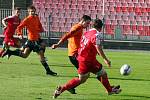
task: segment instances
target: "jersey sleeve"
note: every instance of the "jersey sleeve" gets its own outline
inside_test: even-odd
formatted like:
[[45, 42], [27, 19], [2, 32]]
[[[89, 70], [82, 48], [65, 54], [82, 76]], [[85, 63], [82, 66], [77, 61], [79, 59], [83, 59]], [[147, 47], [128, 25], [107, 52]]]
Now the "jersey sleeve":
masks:
[[101, 45], [102, 43], [102, 34], [98, 33], [95, 33], [97, 34], [93, 34], [95, 35], [91, 37], [91, 42], [95, 45]]
[[17, 35], [23, 35], [22, 30], [26, 25], [27, 25], [28, 21], [27, 19], [24, 19], [17, 28], [16, 32], [17, 30]]
[[7, 22], [12, 20], [13, 18], [13, 16], [9, 16], [4, 19], [7, 21]]
[[71, 32], [68, 32], [64, 35], [63, 36], [61, 39], [62, 42], [63, 40], [63, 42], [67, 40], [69, 38], [75, 36], [77, 32], [82, 28], [80, 27], [72, 27], [70, 31]]

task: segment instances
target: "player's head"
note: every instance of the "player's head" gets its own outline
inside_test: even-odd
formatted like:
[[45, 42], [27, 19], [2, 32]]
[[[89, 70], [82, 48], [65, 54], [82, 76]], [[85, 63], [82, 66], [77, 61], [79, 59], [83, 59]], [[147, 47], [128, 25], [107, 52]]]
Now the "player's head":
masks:
[[103, 27], [103, 23], [102, 20], [98, 19], [95, 19], [93, 23], [93, 28], [98, 29], [96, 30], [101, 31], [102, 27]]
[[91, 17], [87, 15], [83, 15], [83, 17], [82, 17], [80, 22], [83, 26], [84, 28], [88, 27], [91, 21]]
[[19, 7], [15, 7], [14, 12], [15, 15], [18, 16], [19, 16], [21, 12], [21, 8]]
[[36, 11], [36, 8], [35, 7], [31, 5], [30, 7], [29, 5], [28, 9], [27, 7], [29, 15], [35, 15]]

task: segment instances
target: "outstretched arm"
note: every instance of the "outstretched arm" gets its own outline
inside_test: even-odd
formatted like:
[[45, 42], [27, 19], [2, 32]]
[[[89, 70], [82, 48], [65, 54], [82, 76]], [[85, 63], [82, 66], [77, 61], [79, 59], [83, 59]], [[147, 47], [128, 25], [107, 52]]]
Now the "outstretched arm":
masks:
[[70, 37], [73, 36], [69, 33], [67, 33], [64, 35], [63, 36], [58, 42], [58, 43], [52, 45], [52, 49], [54, 49], [58, 47], [59, 47], [59, 45], [63, 43], [65, 41]]
[[17, 36], [18, 34], [19, 38], [23, 38], [23, 36], [22, 29], [26, 26], [27, 22], [27, 21], [28, 20], [24, 19], [17, 28], [16, 32], [17, 30]]

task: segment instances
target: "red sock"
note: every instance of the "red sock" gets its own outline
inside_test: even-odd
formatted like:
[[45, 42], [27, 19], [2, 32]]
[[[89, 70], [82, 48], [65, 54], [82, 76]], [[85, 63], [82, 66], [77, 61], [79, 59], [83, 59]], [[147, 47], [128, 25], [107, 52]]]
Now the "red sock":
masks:
[[108, 77], [104, 78], [103, 77], [99, 77], [98, 81], [99, 80], [101, 82], [108, 92], [111, 92], [112, 90], [112, 89], [109, 82]]
[[75, 78], [71, 80], [66, 84], [62, 87], [62, 92], [66, 90], [70, 90], [69, 89], [77, 87], [80, 83], [80, 82], [79, 78]]

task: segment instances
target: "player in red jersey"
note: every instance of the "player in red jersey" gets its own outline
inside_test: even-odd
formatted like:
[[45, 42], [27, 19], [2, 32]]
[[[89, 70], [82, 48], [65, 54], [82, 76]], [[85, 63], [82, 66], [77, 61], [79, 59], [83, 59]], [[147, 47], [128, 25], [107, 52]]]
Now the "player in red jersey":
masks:
[[14, 12], [15, 14], [11, 16], [9, 16], [5, 18], [2, 20], [2, 24], [4, 25], [4, 33], [3, 31], [4, 36], [3, 47], [0, 53], [0, 57], [7, 48], [8, 50], [10, 46], [15, 47], [20, 47], [21, 46], [21, 42], [17, 39], [12, 36], [15, 34], [15, 33], [17, 26], [20, 24], [21, 20], [19, 17], [21, 12], [21, 8], [17, 7], [16, 7]]
[[90, 75], [90, 72], [95, 73], [93, 74], [97, 75], [97, 79], [101, 82], [106, 89], [109, 95], [112, 94], [117, 94], [121, 92], [121, 89], [116, 88], [112, 87], [111, 86], [108, 79], [107, 74], [103, 67], [101, 66], [103, 65], [96, 60], [96, 55], [98, 54], [103, 58], [105, 63], [110, 67], [111, 65], [111, 63], [105, 55], [102, 48], [101, 43], [102, 37], [102, 33], [100, 32], [102, 28], [103, 24], [101, 20], [97, 19], [95, 21], [94, 19], [93, 29], [91, 29], [88, 31], [84, 33], [80, 42], [80, 47], [78, 51], [78, 59], [79, 65], [78, 72], [79, 76], [78, 78], [74, 78], [68, 82], [64, 85], [60, 86], [58, 86], [54, 93], [53, 98], [54, 98], [58, 97], [61, 93], [65, 91], [78, 86], [86, 81]]

